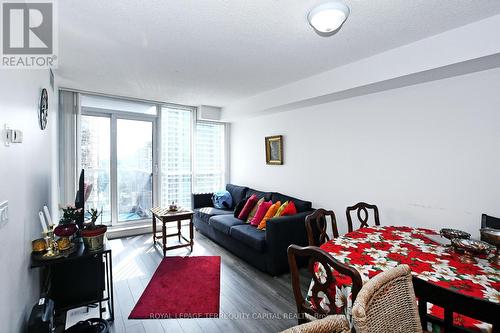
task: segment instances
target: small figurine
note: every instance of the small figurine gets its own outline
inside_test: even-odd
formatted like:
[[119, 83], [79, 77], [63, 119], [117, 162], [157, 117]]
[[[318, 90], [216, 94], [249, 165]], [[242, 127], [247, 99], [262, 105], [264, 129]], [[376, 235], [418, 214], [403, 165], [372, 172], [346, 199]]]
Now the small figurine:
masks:
[[169, 210], [172, 211], [177, 211], [178, 208], [174, 201], [172, 201], [172, 202], [169, 206]]

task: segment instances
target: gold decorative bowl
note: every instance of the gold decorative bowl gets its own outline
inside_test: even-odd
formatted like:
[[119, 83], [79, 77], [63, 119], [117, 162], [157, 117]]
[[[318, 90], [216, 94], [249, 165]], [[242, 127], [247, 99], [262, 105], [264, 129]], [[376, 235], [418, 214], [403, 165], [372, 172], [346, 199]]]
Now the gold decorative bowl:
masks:
[[457, 252], [463, 252], [463, 255], [460, 256], [460, 261], [464, 263], [475, 263], [477, 262], [473, 255], [484, 254], [488, 253], [492, 249], [490, 244], [483, 241], [478, 240], [468, 239], [455, 238], [451, 240], [453, 246]]
[[41, 238], [40, 239], [36, 239], [32, 241], [32, 251], [35, 253], [42, 253], [46, 251], [47, 247], [47, 245], [45, 239]]
[[495, 263], [495, 264], [500, 266], [500, 231], [499, 229], [487, 228], [481, 228], [480, 231], [483, 240], [487, 242], [492, 245], [496, 246], [496, 255], [491, 258], [491, 262]]
[[68, 237], [63, 237], [57, 240], [58, 249], [61, 251], [63, 251], [69, 249], [71, 246], [71, 242]]

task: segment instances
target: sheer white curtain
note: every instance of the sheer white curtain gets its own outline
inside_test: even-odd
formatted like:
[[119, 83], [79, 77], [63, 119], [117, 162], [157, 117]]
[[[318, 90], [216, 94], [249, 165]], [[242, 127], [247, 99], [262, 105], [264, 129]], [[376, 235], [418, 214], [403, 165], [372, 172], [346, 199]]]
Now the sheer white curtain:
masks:
[[60, 90], [59, 95], [59, 102], [58, 121], [59, 127], [58, 131], [59, 153], [59, 199], [61, 204], [74, 203], [79, 173], [78, 175], [77, 165], [79, 165], [79, 132], [80, 116], [79, 93], [64, 90]]

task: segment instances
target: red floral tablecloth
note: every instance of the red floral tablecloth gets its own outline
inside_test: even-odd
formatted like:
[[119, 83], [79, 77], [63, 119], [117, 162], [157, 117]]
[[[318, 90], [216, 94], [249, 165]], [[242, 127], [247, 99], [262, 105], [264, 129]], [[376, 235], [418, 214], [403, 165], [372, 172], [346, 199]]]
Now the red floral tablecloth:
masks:
[[[426, 229], [405, 227], [394, 227], [388, 226], [363, 228], [332, 240], [322, 245], [322, 249], [330, 253], [334, 258], [355, 268], [359, 271], [364, 282], [382, 271], [400, 264], [409, 264], [413, 274], [421, 279], [466, 295], [487, 300], [496, 303], [500, 303], [500, 267], [496, 266], [489, 262], [486, 256], [477, 258], [477, 264], [465, 264], [460, 262], [458, 254], [451, 252], [445, 247], [441, 246], [429, 239], [425, 235], [437, 235], [434, 231]], [[344, 312], [350, 320], [352, 307], [351, 294], [351, 287], [352, 283], [350, 279], [335, 272], [336, 284], [330, 288], [331, 299], [335, 299], [335, 307], [339, 313]], [[454, 322], [469, 329], [486, 332], [491, 331], [491, 325], [460, 315], [454, 314]], [[310, 287], [307, 298], [313, 308], [320, 306], [324, 308], [330, 307], [326, 298], [322, 298], [320, 304], [314, 304]], [[436, 306], [429, 306], [429, 313], [442, 318], [443, 314], [443, 309]], [[317, 265], [315, 269], [317, 275], [320, 280], [326, 277], [324, 269], [321, 265]]]

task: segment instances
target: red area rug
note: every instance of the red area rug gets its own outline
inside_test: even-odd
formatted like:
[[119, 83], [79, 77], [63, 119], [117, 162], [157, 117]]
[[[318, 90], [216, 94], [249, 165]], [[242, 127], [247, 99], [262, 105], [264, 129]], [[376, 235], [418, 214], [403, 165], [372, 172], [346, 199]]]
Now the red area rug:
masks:
[[180, 318], [204, 318], [208, 317], [215, 318], [219, 316], [220, 296], [220, 264], [221, 260], [219, 256], [195, 256], [193, 257], [167, 257], [163, 259], [128, 318], [133, 319], [157, 319]]

